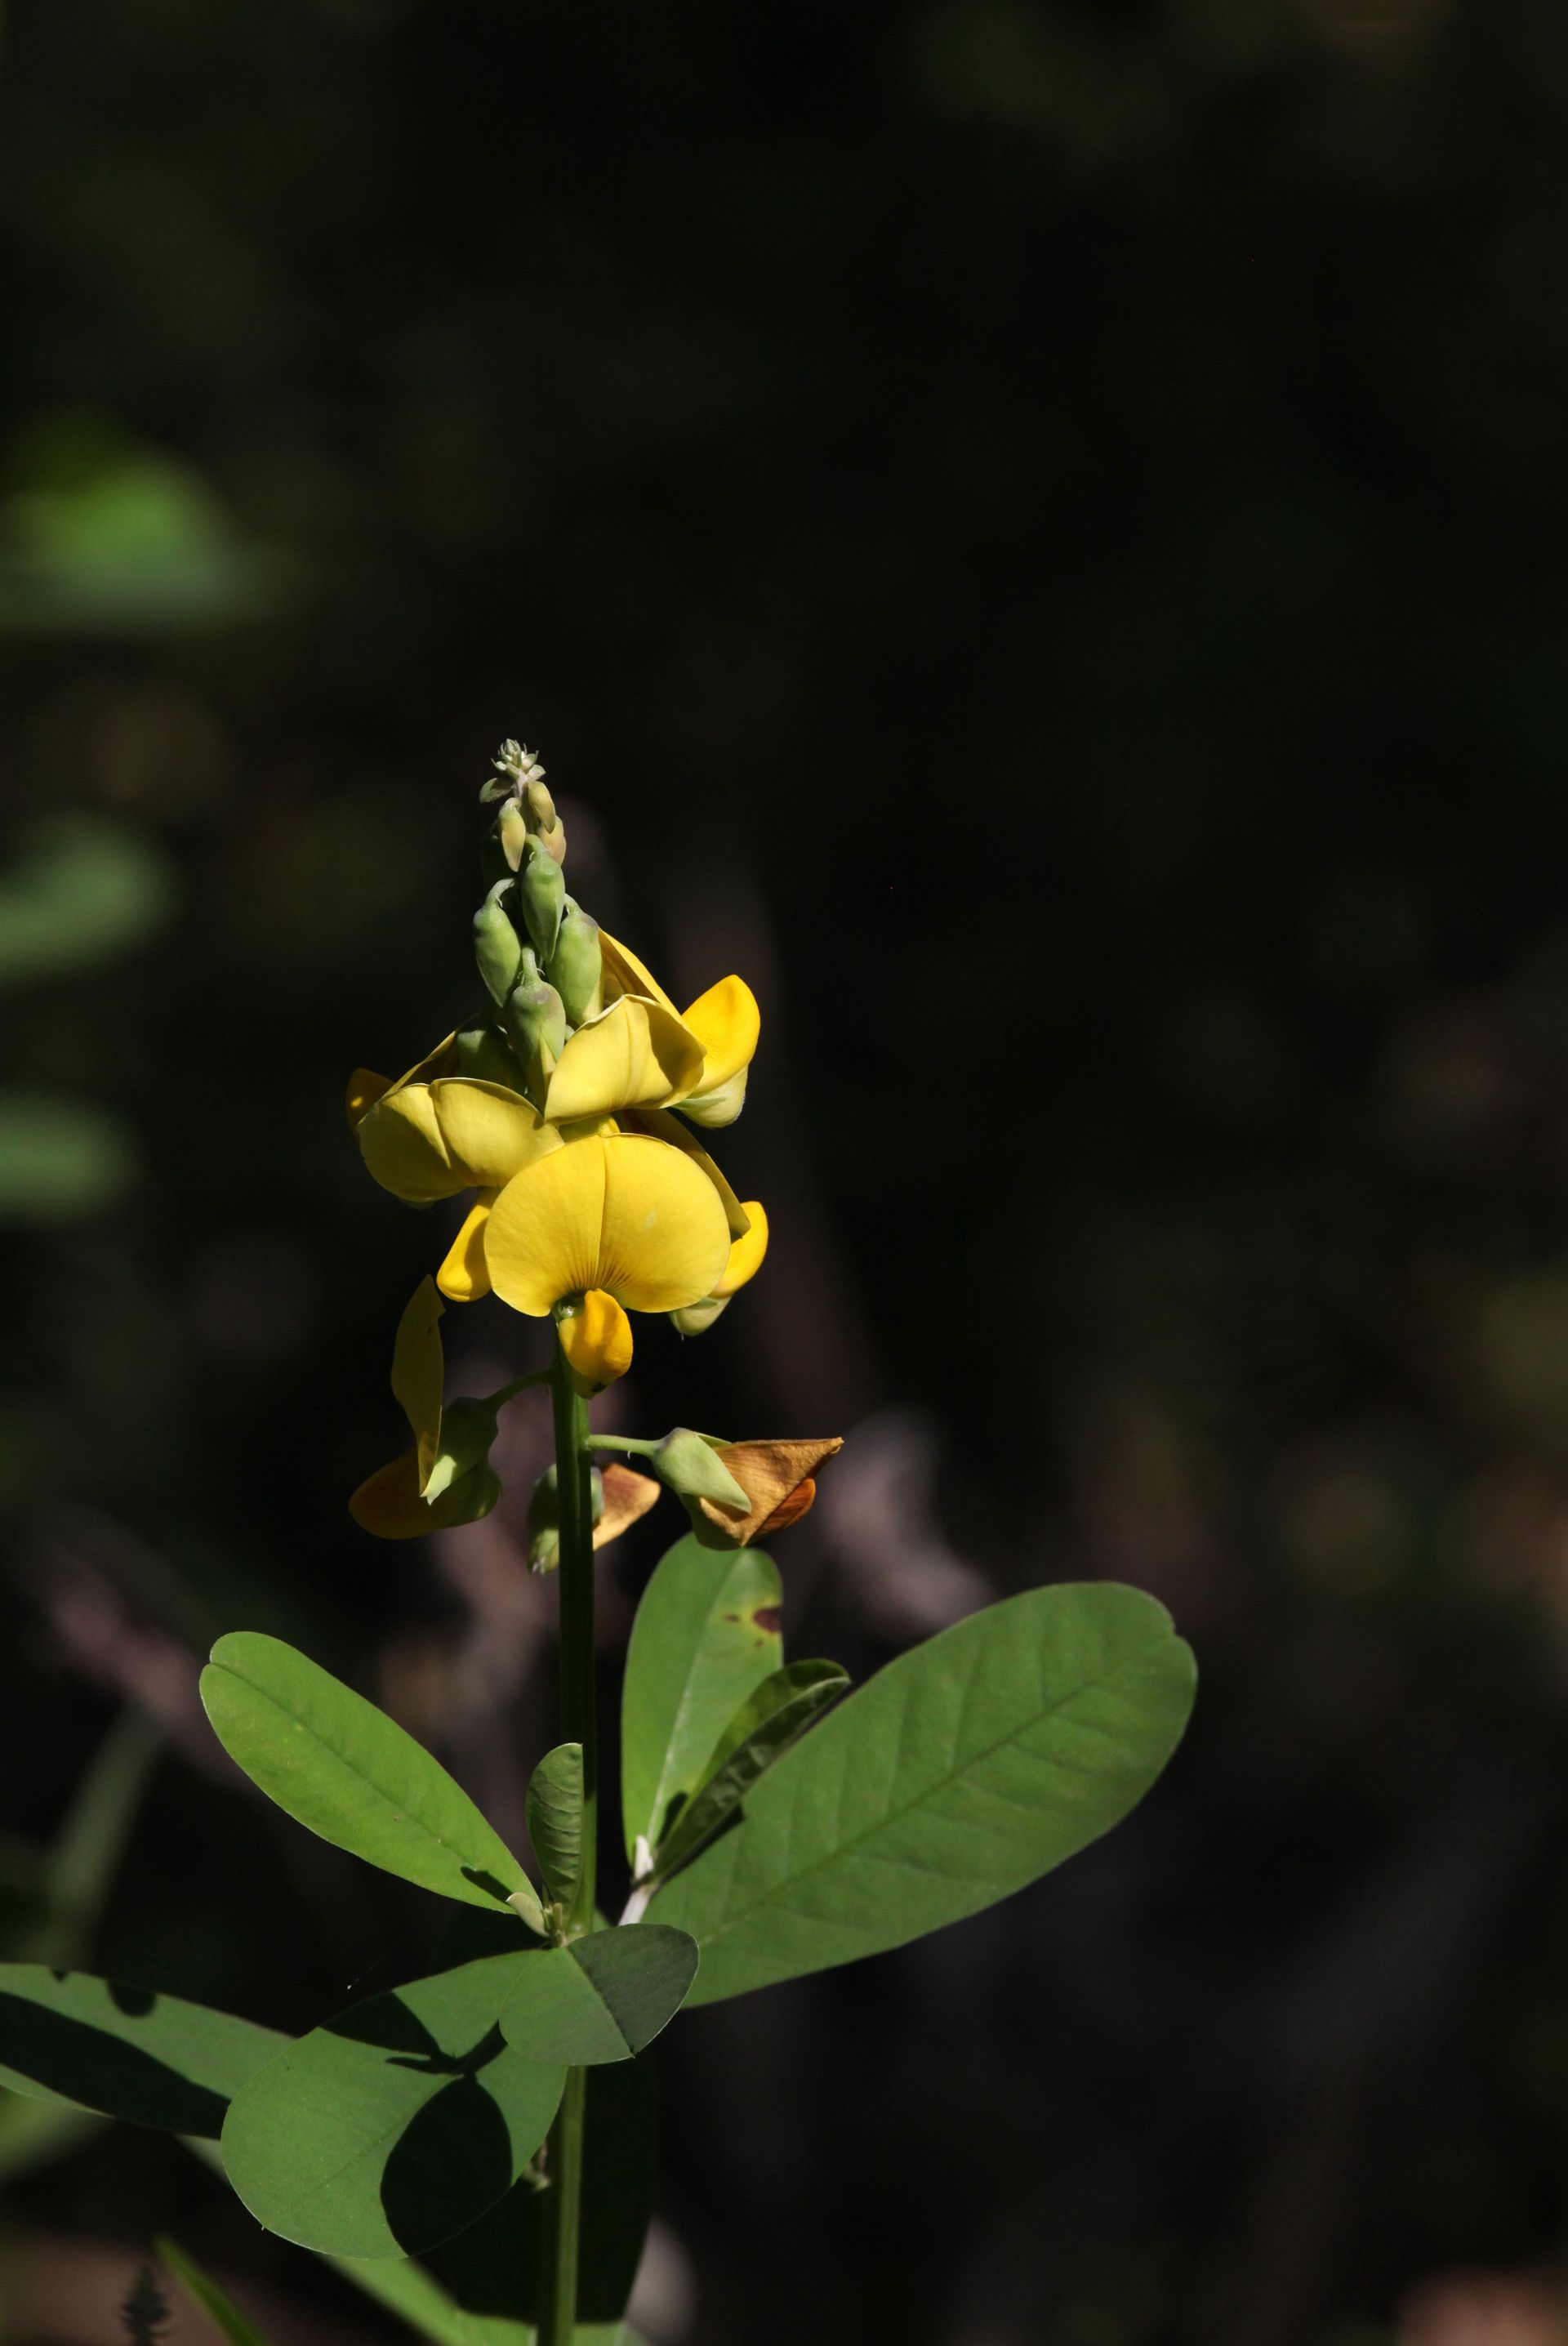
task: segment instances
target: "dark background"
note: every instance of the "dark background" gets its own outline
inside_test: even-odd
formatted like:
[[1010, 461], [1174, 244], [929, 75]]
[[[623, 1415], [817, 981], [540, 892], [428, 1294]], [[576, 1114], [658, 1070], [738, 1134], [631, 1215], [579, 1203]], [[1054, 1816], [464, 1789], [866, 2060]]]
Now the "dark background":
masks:
[[[689, 2017], [667, 2041], [661, 2227], [644, 2324], [657, 2346], [1546, 2346], [1563, 2336], [1568, 2049], [1568, 15], [1542, 0], [994, 0], [533, 7], [519, 0], [13, 1], [0, 66], [0, 753], [7, 837], [0, 900], [0, 1203], [8, 1222], [0, 1485], [15, 1533], [0, 1648], [9, 1949], [56, 1946], [36, 1860], [127, 1698], [164, 1730], [127, 1841], [70, 1923], [79, 1957], [292, 2028], [430, 1964], [432, 1906], [274, 1819], [223, 1769], [194, 1705], [195, 1658], [219, 1628], [274, 1629], [389, 1704], [507, 1823], [554, 1726], [551, 1589], [525, 1577], [515, 1537], [545, 1428], [519, 1404], [501, 1517], [418, 1547], [369, 1543], [343, 1503], [402, 1431], [384, 1381], [397, 1312], [446, 1232], [373, 1188], [341, 1124], [347, 1069], [405, 1066], [468, 1008], [479, 783], [504, 733], [540, 750], [566, 815], [573, 887], [686, 998], [733, 966], [762, 998], [765, 1040], [724, 1165], [776, 1230], [765, 1274], [698, 1344], [648, 1321], [606, 1422], [849, 1436], [814, 1517], [779, 1544], [793, 1651], [838, 1653], [860, 1674], [991, 1596], [1056, 1577], [1119, 1576], [1157, 1592], [1197, 1646], [1205, 1680], [1190, 1739], [1134, 1821], [1043, 1887], [916, 1950]], [[92, 2130], [5, 2153], [9, 2334], [107, 2340], [127, 2260], [169, 2229], [263, 2312], [276, 2345], [394, 2332], [309, 2259], [264, 2238], [172, 2142]], [[539, 1332], [491, 1303], [447, 1316], [456, 1388], [535, 1363]], [[677, 1520], [666, 1512], [606, 1557], [606, 1697], [638, 1586]]]

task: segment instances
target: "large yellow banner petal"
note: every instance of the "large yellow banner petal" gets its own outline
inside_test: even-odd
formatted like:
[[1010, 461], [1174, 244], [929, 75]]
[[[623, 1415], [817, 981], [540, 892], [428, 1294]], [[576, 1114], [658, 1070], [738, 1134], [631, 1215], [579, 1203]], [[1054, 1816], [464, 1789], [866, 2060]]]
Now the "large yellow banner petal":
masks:
[[485, 1255], [494, 1290], [513, 1309], [543, 1318], [564, 1298], [601, 1288], [627, 1310], [673, 1311], [708, 1295], [728, 1261], [730, 1242], [724, 1209], [711, 1182], [691, 1158], [658, 1141], [637, 1135], [577, 1141], [536, 1159], [501, 1191], [485, 1227]]
[[399, 1086], [374, 1105], [360, 1124], [357, 1137], [368, 1168], [378, 1182], [405, 1202], [424, 1204], [474, 1188], [499, 1188], [536, 1156], [559, 1145], [559, 1137], [521, 1096], [495, 1084], [463, 1076]]

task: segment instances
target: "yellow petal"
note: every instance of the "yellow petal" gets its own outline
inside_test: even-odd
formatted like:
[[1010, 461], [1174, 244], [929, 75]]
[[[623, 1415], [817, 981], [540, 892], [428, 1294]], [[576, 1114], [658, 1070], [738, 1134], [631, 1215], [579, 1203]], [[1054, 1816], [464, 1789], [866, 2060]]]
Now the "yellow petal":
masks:
[[369, 1110], [392, 1087], [392, 1080], [363, 1067], [356, 1067], [349, 1079], [345, 1095], [345, 1108], [351, 1129], [356, 1129]]
[[633, 1127], [685, 1151], [706, 1173], [714, 1185], [724, 1206], [731, 1239], [743, 1238], [750, 1226], [747, 1209], [740, 1202], [718, 1167], [678, 1117], [667, 1110], [646, 1108], [634, 1112]]
[[545, 1103], [547, 1119], [557, 1124], [642, 1106], [661, 1106], [694, 1087], [704, 1063], [704, 1046], [673, 1012], [636, 995], [623, 995], [597, 1018], [584, 1025], [568, 1039], [549, 1083]]
[[394, 1342], [392, 1387], [415, 1435], [419, 1491], [424, 1491], [439, 1453], [443, 1380], [443, 1355], [438, 1323], [444, 1310], [433, 1282], [428, 1276], [421, 1282], [401, 1317]]
[[406, 1202], [425, 1204], [472, 1188], [498, 1188], [535, 1157], [559, 1145], [559, 1138], [522, 1096], [494, 1084], [459, 1076], [394, 1086], [367, 1115], [359, 1128], [359, 1141], [368, 1168], [378, 1183]]
[[748, 1069], [743, 1068], [724, 1084], [711, 1092], [697, 1094], [679, 1101], [681, 1115], [705, 1129], [718, 1129], [732, 1124], [741, 1113], [746, 1096]]
[[757, 1274], [766, 1255], [769, 1234], [768, 1218], [760, 1201], [748, 1201], [744, 1209], [748, 1219], [749, 1229], [732, 1243], [725, 1269], [711, 1292], [714, 1299], [728, 1299]]
[[738, 976], [729, 975], [711, 987], [682, 1014], [684, 1024], [700, 1038], [705, 1055], [700, 1078], [692, 1086], [693, 1095], [706, 1097], [717, 1092], [748, 1066], [759, 1045], [760, 1019], [759, 1007], [750, 989]]
[[504, 1187], [491, 1211], [484, 1242], [494, 1289], [509, 1305], [531, 1316], [544, 1317], [565, 1297], [601, 1288], [628, 1310], [671, 1311], [707, 1296], [728, 1259], [729, 1240], [724, 1211], [712, 1183], [687, 1154], [647, 1137], [623, 1134], [573, 1142], [538, 1158]]
[[558, 1322], [558, 1338], [578, 1392], [590, 1397], [627, 1372], [633, 1355], [633, 1336], [629, 1319], [613, 1295], [598, 1289], [587, 1290], [578, 1306], [564, 1314]]
[[615, 1464], [603, 1469], [602, 1479], [603, 1505], [600, 1519], [595, 1528], [593, 1545], [596, 1549], [617, 1538], [657, 1504], [662, 1486], [657, 1481]]
[[466, 1217], [437, 1273], [436, 1283], [442, 1293], [451, 1300], [464, 1302], [481, 1299], [490, 1292], [491, 1283], [484, 1251], [484, 1232], [496, 1191], [483, 1192]]
[[600, 933], [603, 980], [607, 999], [618, 994], [639, 994], [653, 1001], [676, 1015], [676, 1005], [636, 956], [602, 928]]

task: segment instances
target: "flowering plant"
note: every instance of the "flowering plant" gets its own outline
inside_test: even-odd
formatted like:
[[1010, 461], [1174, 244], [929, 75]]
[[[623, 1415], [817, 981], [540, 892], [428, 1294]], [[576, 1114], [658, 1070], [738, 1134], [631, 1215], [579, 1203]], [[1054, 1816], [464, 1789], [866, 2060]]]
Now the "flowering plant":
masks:
[[[350, 1501], [364, 1531], [395, 1540], [480, 1519], [502, 1493], [492, 1455], [502, 1410], [528, 1386], [550, 1388], [556, 1457], [529, 1502], [529, 1563], [560, 1584], [561, 1739], [540, 1757], [527, 1792], [528, 1865], [431, 1754], [372, 1704], [279, 1639], [241, 1630], [219, 1638], [200, 1686], [209, 1720], [229, 1753], [270, 1799], [317, 1835], [446, 1901], [453, 1917], [439, 1969], [285, 2037], [238, 2017], [76, 1973], [0, 1965], [0, 2076], [6, 2084], [203, 2142], [262, 2226], [332, 2260], [436, 2346], [630, 2340], [624, 2314], [647, 2220], [652, 2174], [650, 2045], [677, 2012], [891, 1948], [1018, 1891], [1111, 1827], [1145, 1791], [1180, 1739], [1193, 1695], [1192, 1657], [1149, 1596], [1110, 1584], [1043, 1586], [993, 1606], [896, 1659], [855, 1694], [837, 1663], [783, 1658], [779, 1576], [763, 1546], [805, 1514], [837, 1436], [730, 1440], [681, 1426], [647, 1439], [595, 1432], [588, 1404], [631, 1364], [634, 1314], [666, 1314], [687, 1336], [708, 1328], [765, 1264], [769, 1222], [760, 1202], [738, 1200], [703, 1141], [739, 1115], [760, 1030], [755, 998], [730, 975], [680, 1011], [642, 963], [565, 892], [565, 832], [537, 760], [509, 741], [482, 794], [494, 809], [473, 935], [484, 1006], [395, 1081], [357, 1069], [348, 1113], [370, 1175], [412, 1206], [469, 1196], [462, 1228], [401, 1313], [391, 1382], [412, 1438]], [[620, 1811], [629, 1892], [616, 1923], [600, 1899], [600, 1773], [594, 1659], [595, 1552], [647, 1513], [667, 1489], [685, 1505], [691, 1525], [654, 1570], [631, 1633], [622, 1698]], [[488, 1297], [549, 1329], [547, 1362], [482, 1397], [447, 1396], [441, 1318]]]

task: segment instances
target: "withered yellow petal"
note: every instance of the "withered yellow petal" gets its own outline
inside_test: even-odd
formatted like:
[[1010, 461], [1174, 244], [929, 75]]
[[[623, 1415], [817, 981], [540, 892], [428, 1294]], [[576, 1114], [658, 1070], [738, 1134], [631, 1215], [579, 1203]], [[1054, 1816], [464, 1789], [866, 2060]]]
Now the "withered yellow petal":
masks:
[[760, 1020], [759, 1006], [749, 987], [738, 976], [729, 975], [708, 990], [682, 1014], [683, 1023], [700, 1038], [705, 1055], [700, 1076], [691, 1086], [694, 1096], [710, 1096], [748, 1066], [759, 1045]]
[[638, 957], [602, 928], [600, 932], [603, 979], [606, 998], [619, 994], [641, 994], [676, 1015], [676, 1005]]
[[769, 1533], [782, 1530], [806, 1512], [815, 1495], [814, 1476], [823, 1463], [843, 1448], [840, 1436], [805, 1440], [752, 1441], [725, 1446], [716, 1454], [752, 1502], [749, 1515], [705, 1496], [697, 1502], [701, 1515], [693, 1515], [694, 1530], [702, 1545], [742, 1546]]
[[746, 1233], [733, 1241], [725, 1268], [710, 1294], [716, 1299], [728, 1299], [757, 1274], [766, 1255], [769, 1234], [767, 1214], [759, 1201], [751, 1200], [743, 1208], [750, 1224]]
[[683, 1150], [701, 1168], [714, 1185], [723, 1204], [732, 1239], [744, 1237], [750, 1226], [747, 1209], [742, 1205], [716, 1162], [677, 1117], [665, 1109], [645, 1108], [635, 1112], [634, 1127]]
[[627, 1372], [634, 1353], [631, 1323], [618, 1301], [604, 1290], [593, 1289], [583, 1295], [580, 1304], [562, 1316], [557, 1326], [558, 1338], [577, 1391], [591, 1397]]
[[708, 1295], [728, 1259], [729, 1240], [724, 1210], [712, 1183], [687, 1155], [647, 1137], [622, 1134], [576, 1141], [539, 1158], [501, 1189], [485, 1228], [484, 1250], [494, 1290], [514, 1309], [541, 1318], [567, 1297], [600, 1288], [627, 1310], [672, 1311]]
[[362, 1529], [383, 1539], [407, 1539], [475, 1521], [492, 1509], [502, 1492], [498, 1479], [486, 1467], [458, 1479], [434, 1500], [421, 1496], [417, 1453], [409, 1451], [372, 1474], [353, 1494], [349, 1503], [351, 1515]]
[[484, 1191], [469, 1211], [436, 1275], [436, 1286], [449, 1300], [464, 1302], [481, 1299], [491, 1291], [491, 1281], [484, 1253], [484, 1232], [496, 1191]]
[[653, 1507], [664, 1487], [656, 1480], [618, 1464], [606, 1466], [602, 1474], [603, 1508], [594, 1531], [593, 1545], [597, 1549], [621, 1535]]
[[585, 1024], [568, 1039], [551, 1076], [545, 1096], [545, 1117], [555, 1125], [642, 1106], [662, 1106], [694, 1087], [704, 1063], [704, 1045], [674, 1013], [657, 1003], [623, 994], [596, 1018]]
[[423, 1280], [402, 1314], [394, 1341], [391, 1389], [403, 1410], [416, 1440], [418, 1490], [425, 1489], [439, 1453], [444, 1369], [439, 1322], [444, 1310], [433, 1281], [428, 1276]]

